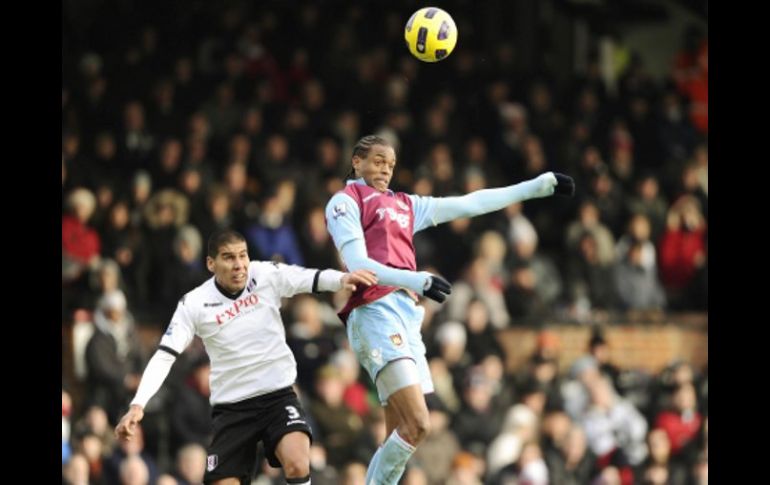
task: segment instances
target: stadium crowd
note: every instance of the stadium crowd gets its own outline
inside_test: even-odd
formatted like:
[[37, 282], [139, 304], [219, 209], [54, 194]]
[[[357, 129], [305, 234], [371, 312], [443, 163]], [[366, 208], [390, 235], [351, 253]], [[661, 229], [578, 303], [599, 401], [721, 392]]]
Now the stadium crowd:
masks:
[[[657, 376], [613, 366], [599, 326], [581, 356], [564, 373], [558, 365], [560, 342], [545, 324], [558, 321], [578, 324], [662, 320], [672, 312], [707, 312], [708, 238], [708, 45], [704, 32], [688, 28], [666, 79], [654, 79], [633, 51], [616, 65], [617, 82], [610, 87], [601, 75], [599, 55], [589, 55], [586, 70], [565, 80], [554, 73], [545, 54], [537, 70], [517, 70], [516, 45], [472, 33], [473, 4], [459, 1], [449, 6], [461, 33], [457, 51], [437, 65], [421, 64], [407, 53], [402, 37], [408, 2], [328, 8], [310, 1], [254, 3], [171, 2], [150, 8], [126, 1], [113, 4], [84, 2], [81, 9], [64, 8], [62, 106], [62, 322], [68, 335], [62, 377], [62, 477], [70, 484], [194, 484], [202, 481], [210, 423], [207, 361], [199, 342], [182, 354], [166, 384], [147, 407], [142, 439], [117, 444], [111, 432], [133, 395], [151, 349], [139, 340], [140, 328], [162, 334], [179, 298], [209, 277], [205, 265], [205, 240], [216, 228], [232, 227], [246, 235], [251, 257], [319, 268], [342, 268], [324, 221], [324, 205], [344, 184], [353, 145], [362, 136], [374, 132], [393, 142], [399, 157], [392, 188], [422, 195], [445, 196], [514, 183], [553, 169], [576, 178], [576, 199], [535, 200], [478, 218], [456, 221], [415, 235], [416, 260], [453, 283], [453, 293], [445, 305], [426, 300], [425, 339], [437, 392], [428, 399], [433, 431], [411, 460], [403, 484], [707, 484], [707, 371], [677, 360]], [[298, 386], [315, 434], [311, 455], [313, 484], [362, 484], [367, 462], [385, 434], [384, 418], [371, 382], [361, 374], [336, 314], [347, 294], [296, 296], [283, 307], [287, 338], [298, 362]], [[524, 324], [540, 330], [537, 349], [523, 370], [507, 372], [505, 351], [494, 336], [497, 331]], [[254, 482], [279, 484], [280, 471], [264, 465]]]

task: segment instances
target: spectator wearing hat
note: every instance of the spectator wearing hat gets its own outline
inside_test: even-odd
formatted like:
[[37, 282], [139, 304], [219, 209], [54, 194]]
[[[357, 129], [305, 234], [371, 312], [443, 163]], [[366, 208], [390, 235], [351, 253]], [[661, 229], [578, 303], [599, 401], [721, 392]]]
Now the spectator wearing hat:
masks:
[[87, 383], [89, 390], [90, 404], [97, 404], [105, 409], [111, 422], [116, 422], [137, 388], [141, 372], [145, 363], [145, 359], [136, 333], [132, 314], [126, 309], [126, 300], [122, 291], [115, 290], [102, 296], [94, 315], [95, 332], [86, 348]]

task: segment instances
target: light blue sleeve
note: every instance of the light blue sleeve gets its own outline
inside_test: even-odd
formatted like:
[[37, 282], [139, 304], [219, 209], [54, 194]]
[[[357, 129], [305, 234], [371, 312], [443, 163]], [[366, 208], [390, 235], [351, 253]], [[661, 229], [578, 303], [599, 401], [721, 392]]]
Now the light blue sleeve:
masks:
[[363, 230], [361, 226], [361, 216], [359, 208], [355, 200], [350, 196], [344, 193], [336, 193], [327, 204], [325, 211], [327, 224], [327, 228], [338, 250], [352, 240], [357, 239], [364, 240]]
[[348, 270], [353, 271], [360, 269], [367, 269], [374, 272], [377, 276], [379, 284], [391, 286], [405, 287], [422, 295], [426, 279], [432, 276], [426, 272], [416, 272], [391, 268], [368, 257], [363, 231], [360, 221], [360, 211], [355, 201], [349, 195], [340, 193], [332, 197], [326, 207], [327, 228]]
[[433, 217], [436, 205], [436, 198], [428, 196], [408, 195], [412, 202], [414, 217], [414, 226], [413, 233], [416, 233], [424, 229], [434, 226]]
[[345, 264], [350, 271], [361, 269], [369, 270], [375, 273], [380, 285], [403, 287], [410, 289], [421, 295], [422, 295], [427, 280], [433, 276], [427, 272], [418, 272], [407, 270], [392, 268], [378, 262], [368, 257], [364, 239], [353, 239], [347, 243], [341, 248], [340, 253]]
[[499, 210], [509, 205], [526, 200], [550, 196], [554, 193], [557, 180], [551, 171], [532, 179], [510, 186], [499, 188], [478, 190], [463, 196], [436, 198], [431, 222], [436, 225], [459, 218], [476, 216]]

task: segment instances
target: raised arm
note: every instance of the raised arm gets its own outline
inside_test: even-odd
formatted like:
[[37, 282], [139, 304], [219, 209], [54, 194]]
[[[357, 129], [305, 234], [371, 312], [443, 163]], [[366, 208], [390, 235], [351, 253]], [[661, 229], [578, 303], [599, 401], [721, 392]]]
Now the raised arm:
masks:
[[479, 190], [462, 196], [436, 198], [432, 221], [436, 225], [459, 218], [477, 216], [498, 210], [515, 203], [531, 199], [547, 197], [555, 194], [559, 195], [570, 196], [574, 195], [575, 184], [572, 178], [566, 175], [551, 172], [547, 172], [533, 179], [505, 187]]

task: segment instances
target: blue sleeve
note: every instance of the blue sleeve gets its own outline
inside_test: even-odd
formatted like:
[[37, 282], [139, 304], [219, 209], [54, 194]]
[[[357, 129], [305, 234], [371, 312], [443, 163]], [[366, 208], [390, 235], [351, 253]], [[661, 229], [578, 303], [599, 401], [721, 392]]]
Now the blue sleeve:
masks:
[[424, 229], [434, 226], [433, 218], [436, 205], [436, 198], [428, 196], [408, 195], [412, 202], [414, 217], [414, 226], [413, 233], [416, 233]]
[[472, 217], [498, 210], [515, 203], [535, 198], [547, 197], [553, 194], [558, 181], [551, 171], [532, 179], [507, 187], [479, 190], [459, 197], [445, 197], [435, 199], [435, 207], [432, 218], [435, 225], [464, 217]]

